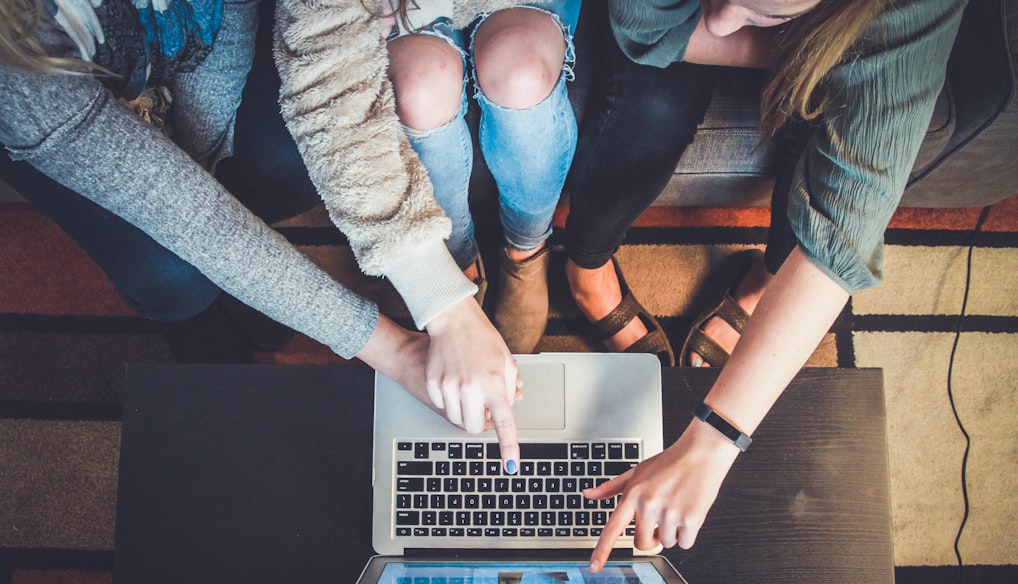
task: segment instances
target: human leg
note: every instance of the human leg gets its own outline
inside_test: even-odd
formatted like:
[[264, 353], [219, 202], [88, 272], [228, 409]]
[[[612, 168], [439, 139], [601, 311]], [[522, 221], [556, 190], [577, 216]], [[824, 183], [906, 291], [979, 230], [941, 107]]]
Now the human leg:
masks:
[[448, 248], [462, 270], [470, 270], [478, 258], [478, 250], [473, 235], [474, 227], [468, 203], [468, 188], [473, 159], [472, 143], [465, 118], [466, 108], [464, 56], [448, 37], [456, 33], [444, 25], [434, 34], [414, 34], [395, 38], [389, 42], [390, 75], [395, 93], [397, 114], [403, 124], [410, 143], [426, 168], [433, 188], [435, 198], [452, 222], [452, 233], [447, 241]]
[[[574, 299], [588, 320], [596, 322], [612, 312], [623, 300], [617, 275], [610, 260], [632, 222], [650, 206], [668, 182], [683, 151], [691, 141], [707, 107], [713, 87], [712, 68], [678, 62], [664, 69], [638, 65], [629, 60], [614, 42], [605, 14], [595, 20], [599, 27], [590, 38], [599, 44], [597, 78], [592, 79], [590, 95], [580, 133], [576, 157], [566, 186], [570, 194], [570, 212], [566, 222], [565, 242], [569, 254], [566, 271]], [[604, 342], [612, 351], [625, 349], [649, 333], [647, 327], [636, 318]]]
[[144, 232], [87, 199], [54, 181], [26, 163], [13, 161], [5, 154], [0, 157], [0, 176], [66, 232], [96, 263], [110, 280], [125, 303], [144, 317], [157, 323], [174, 357], [181, 362], [245, 363], [251, 361], [249, 348], [240, 334], [234, 329], [222, 307], [236, 300], [225, 300], [226, 295], [195, 268], [156, 242]]
[[220, 161], [216, 168], [215, 177], [247, 207], [256, 215], [270, 224], [298, 215], [318, 205], [322, 202], [310, 178], [302, 157], [282, 118], [278, 100], [281, 83], [272, 54], [272, 30], [275, 0], [261, 0], [258, 11], [259, 24], [255, 42], [254, 58], [236, 115], [233, 155]]
[[[800, 120], [791, 122], [783, 129], [780, 137], [781, 145], [781, 154], [778, 160], [775, 183], [771, 199], [771, 220], [765, 253], [743, 269], [737, 270], [728, 286], [730, 300], [746, 317], [751, 316], [775, 274], [798, 243], [788, 219], [787, 204], [794, 172], [804, 150], [817, 125]], [[681, 363], [695, 367], [724, 365], [724, 355], [732, 353], [741, 336], [741, 327], [716, 314], [708, 314], [701, 318], [697, 318], [692, 331], [682, 351]], [[698, 330], [716, 346], [712, 353], [721, 355], [721, 359], [698, 353], [693, 338], [699, 335]]]
[[518, 8], [494, 13], [478, 25], [471, 46], [476, 86], [475, 96], [481, 111], [479, 144], [498, 187], [501, 219], [506, 245], [500, 257], [500, 283], [493, 320], [512, 351], [519, 353], [531, 352], [546, 327], [548, 309], [547, 272], [549, 260], [545, 242], [551, 233], [551, 222], [575, 149], [577, 132], [575, 116], [566, 91], [573, 58], [571, 33], [578, 15], [578, 2], [539, 3], [536, 8]]

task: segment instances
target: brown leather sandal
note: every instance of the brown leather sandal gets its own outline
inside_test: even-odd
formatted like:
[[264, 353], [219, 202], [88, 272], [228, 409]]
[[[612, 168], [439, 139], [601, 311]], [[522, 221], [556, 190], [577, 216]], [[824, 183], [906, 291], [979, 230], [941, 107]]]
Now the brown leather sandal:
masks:
[[703, 327], [711, 318], [718, 317], [724, 320], [737, 332], [741, 335], [750, 317], [734, 298], [735, 290], [754, 264], [763, 257], [763, 251], [756, 249], [736, 253], [728, 259], [730, 277], [721, 298], [694, 320], [680, 353], [680, 365], [686, 367], [691, 366], [689, 356], [691, 352], [697, 352], [710, 367], [723, 367], [731, 355], [705, 332]]
[[668, 339], [659, 323], [636, 299], [627, 285], [616, 258], [612, 256], [611, 260], [619, 282], [623, 299], [608, 315], [591, 325], [598, 337], [603, 341], [612, 337], [628, 324], [634, 318], [639, 318], [649, 332], [622, 352], [631, 353], [646, 353], [655, 354], [664, 366], [673, 367], [675, 363], [674, 353]]

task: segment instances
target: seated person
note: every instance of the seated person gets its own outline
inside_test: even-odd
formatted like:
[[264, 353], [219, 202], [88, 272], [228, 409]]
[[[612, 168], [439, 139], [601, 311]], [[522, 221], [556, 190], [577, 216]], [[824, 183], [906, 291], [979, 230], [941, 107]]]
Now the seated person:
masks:
[[[203, 292], [214, 299], [220, 288], [275, 320], [322, 342], [345, 358], [357, 357], [396, 380], [427, 404], [429, 367], [451, 365], [458, 377], [445, 383], [456, 391], [446, 405], [460, 415], [459, 388], [466, 387], [464, 398], [469, 401], [488, 388], [470, 384], [478, 377], [497, 380], [496, 399], [473, 401], [469, 429], [484, 429], [486, 407], [499, 434], [507, 461], [518, 458], [510, 401], [516, 396], [516, 368], [506, 350], [498, 369], [474, 376], [473, 361], [436, 353], [430, 337], [404, 330], [380, 314], [376, 305], [342, 287], [235, 199], [207, 170], [230, 153], [234, 116], [252, 56], [257, 3], [214, 0], [188, 3], [191, 9], [158, 11], [153, 4], [137, 10], [129, 3], [107, 2], [97, 10], [87, 3], [49, 5], [40, 0], [17, 0], [5, 3], [0, 28], [0, 80], [6, 92], [0, 106], [0, 139], [13, 160], [24, 161], [61, 185], [126, 220], [205, 275], [212, 284]], [[147, 87], [166, 86], [174, 97], [173, 141], [119, 102], [115, 96], [133, 99]], [[145, 30], [141, 23], [165, 30]]]

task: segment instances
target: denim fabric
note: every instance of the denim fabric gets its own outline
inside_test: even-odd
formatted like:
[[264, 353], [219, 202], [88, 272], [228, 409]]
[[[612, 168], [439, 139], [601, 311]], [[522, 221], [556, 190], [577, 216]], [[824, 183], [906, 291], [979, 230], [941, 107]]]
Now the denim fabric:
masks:
[[[577, 135], [575, 115], [567, 96], [566, 82], [572, 78], [573, 47], [572, 36], [579, 16], [580, 0], [555, 0], [535, 3], [528, 7], [551, 13], [563, 27], [567, 48], [563, 71], [552, 93], [535, 107], [520, 110], [508, 109], [493, 103], [483, 95], [477, 83], [472, 61], [473, 37], [467, 37], [466, 30], [453, 30], [445, 19], [440, 19], [418, 32], [442, 38], [458, 49], [463, 58], [465, 71], [462, 102], [456, 116], [447, 124], [432, 131], [420, 132], [405, 127], [410, 142], [428, 171], [436, 199], [453, 223], [452, 233], [447, 243], [450, 252], [462, 269], [475, 262], [478, 254], [468, 200], [468, 190], [473, 160], [473, 149], [469, 129], [465, 119], [468, 105], [467, 85], [474, 85], [472, 96], [477, 102], [481, 112], [479, 135], [480, 149], [498, 186], [503, 230], [508, 245], [519, 250], [535, 249], [550, 236], [552, 218], [575, 150]], [[475, 32], [486, 15], [471, 25]]]

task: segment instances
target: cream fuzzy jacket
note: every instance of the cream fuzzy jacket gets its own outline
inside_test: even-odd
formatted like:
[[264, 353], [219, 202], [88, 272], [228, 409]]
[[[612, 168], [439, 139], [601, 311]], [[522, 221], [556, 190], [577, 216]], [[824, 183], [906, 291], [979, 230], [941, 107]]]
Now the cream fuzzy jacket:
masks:
[[[425, 169], [410, 146], [395, 112], [394, 94], [387, 75], [386, 37], [392, 23], [372, 15], [366, 7], [379, 6], [376, 0], [278, 0], [276, 11], [274, 55], [282, 82], [280, 100], [282, 114], [334, 223], [347, 236], [361, 269], [367, 274], [387, 277], [402, 296], [417, 326], [424, 327], [432, 318], [456, 302], [473, 295], [477, 287], [466, 279], [444, 246], [452, 225], [436, 202]], [[453, 2], [453, 14], [448, 15], [459, 28], [468, 24], [479, 15], [520, 4], [509, 0], [466, 0]]]

